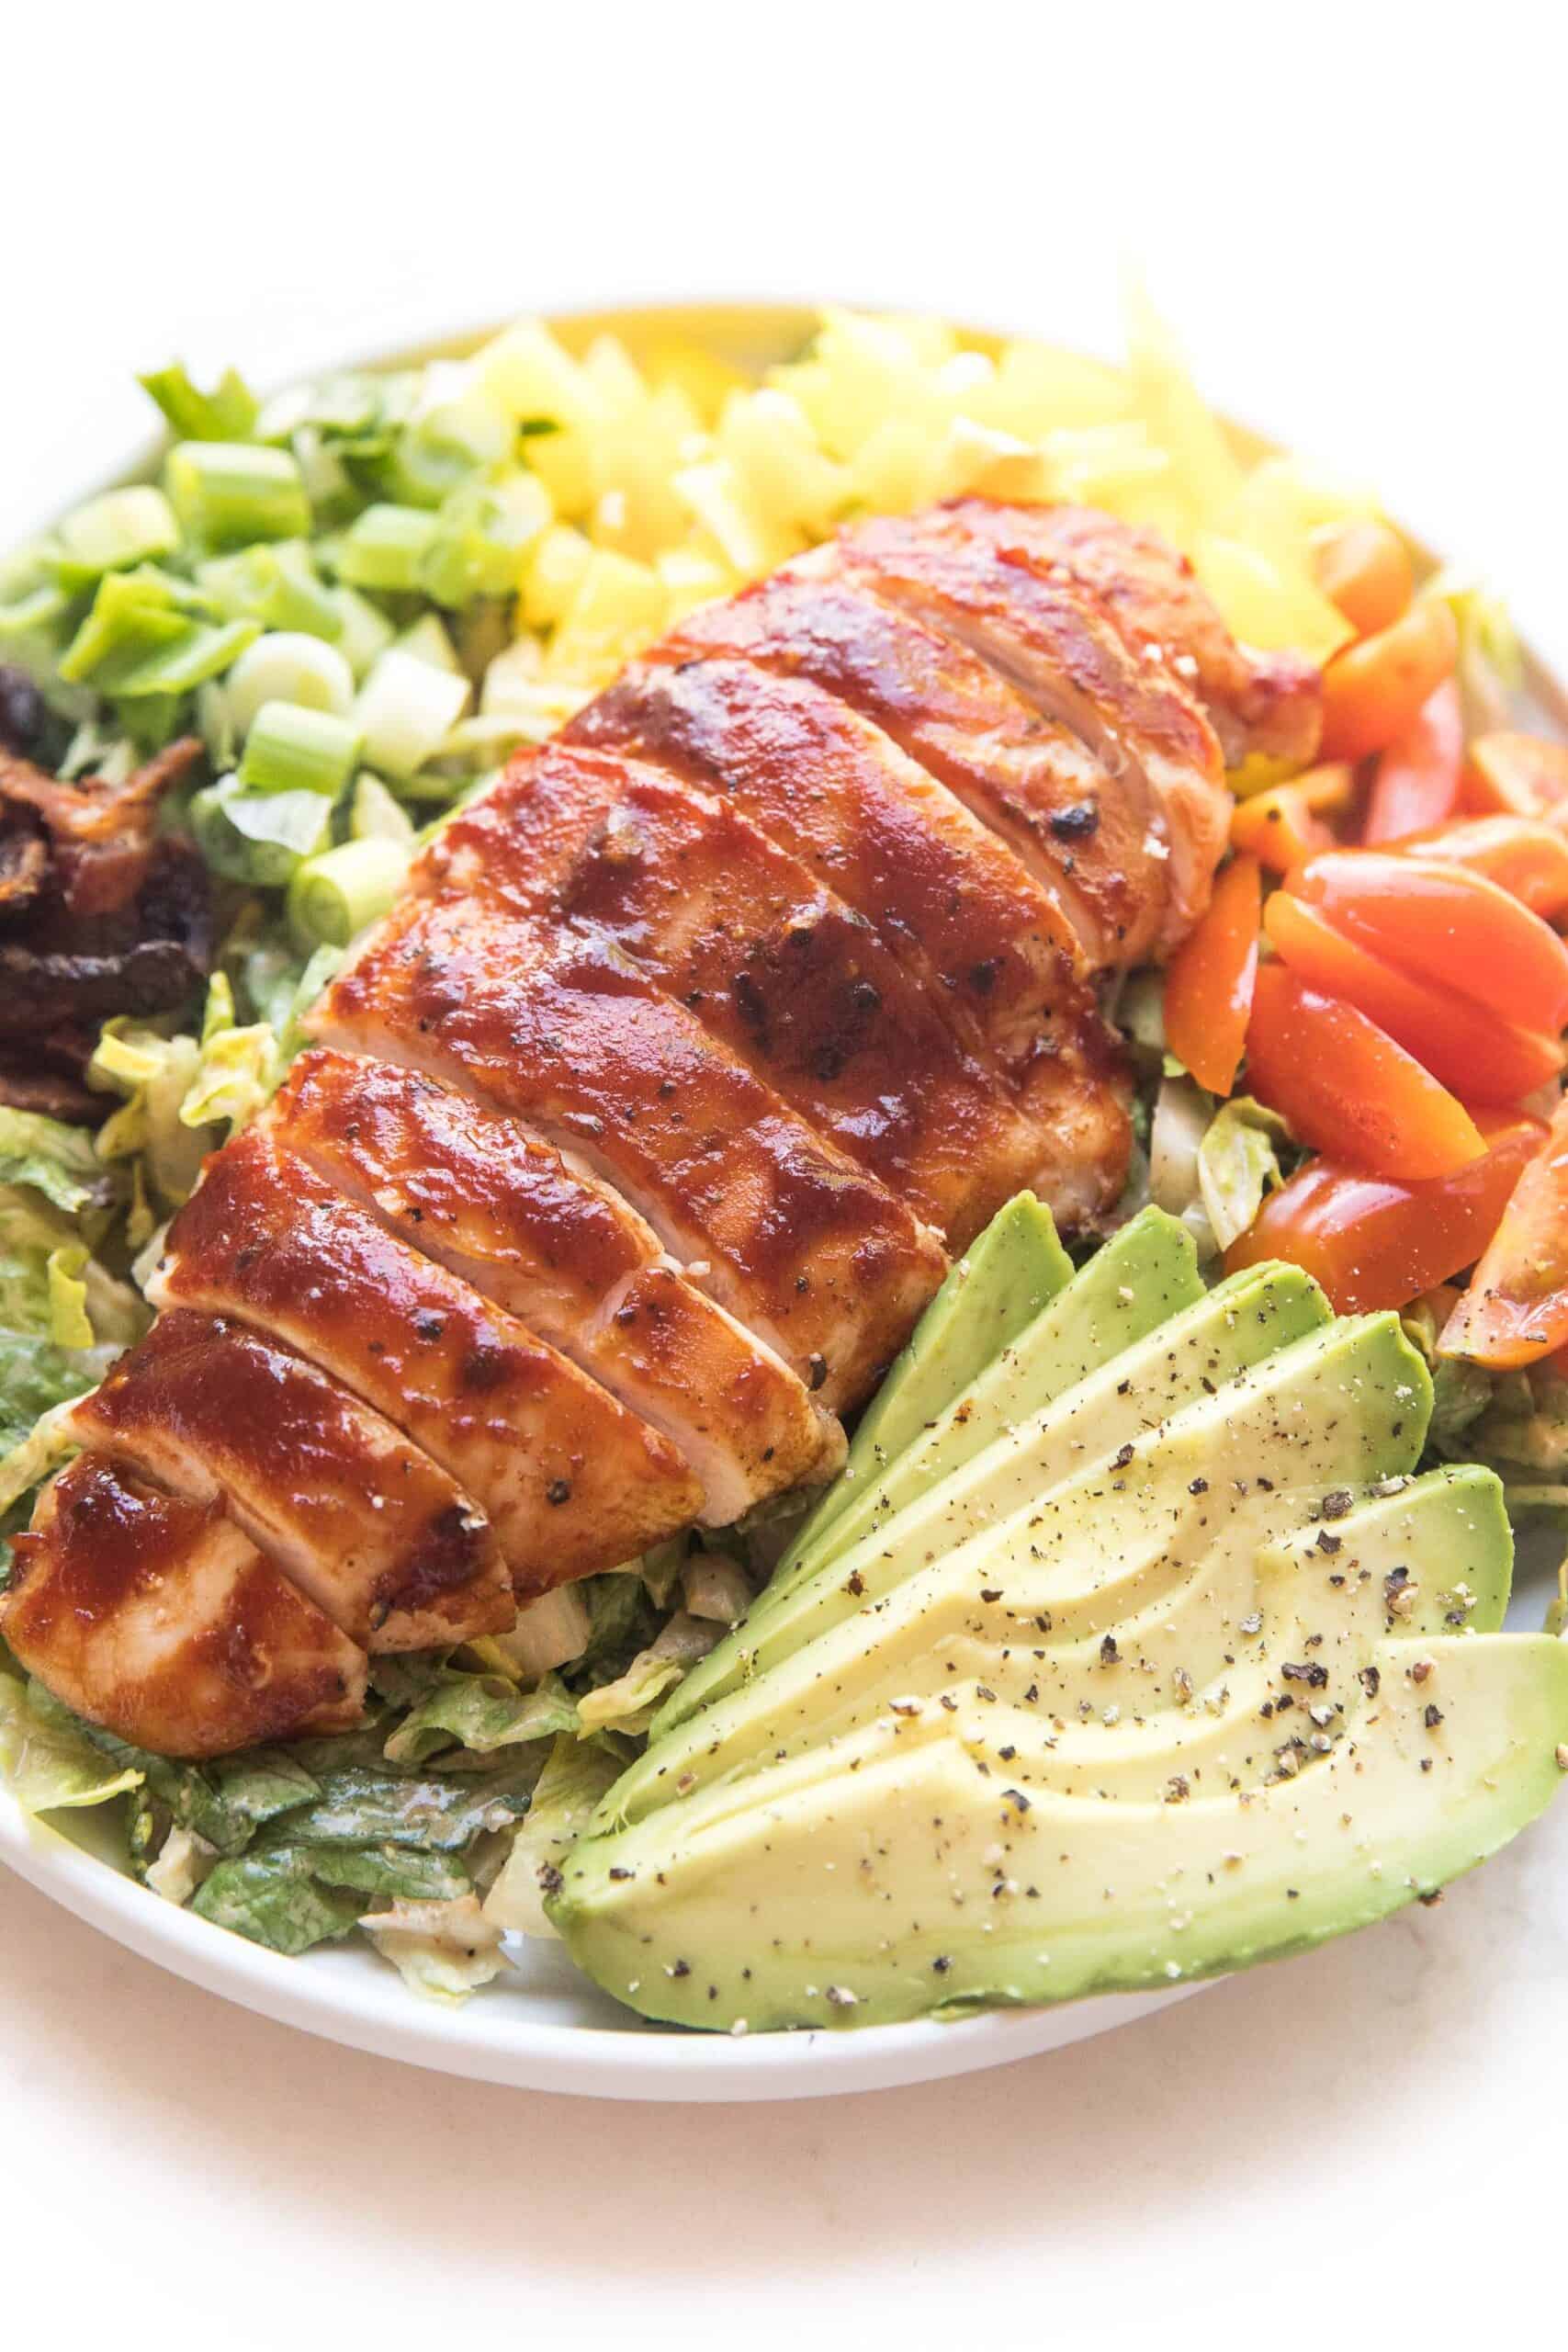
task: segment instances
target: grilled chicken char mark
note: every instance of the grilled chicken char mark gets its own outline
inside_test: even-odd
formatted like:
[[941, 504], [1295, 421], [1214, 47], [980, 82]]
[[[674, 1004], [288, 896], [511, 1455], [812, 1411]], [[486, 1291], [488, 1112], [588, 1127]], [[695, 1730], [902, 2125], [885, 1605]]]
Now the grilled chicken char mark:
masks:
[[513, 766], [496, 789], [445, 827], [414, 872], [414, 887], [431, 895], [470, 898], [543, 922], [580, 923], [609, 936], [698, 1018], [701, 1024], [847, 1154], [878, 1177], [961, 1250], [1010, 1197], [1033, 1182], [1052, 1157], [1052, 1136], [1035, 1131], [1007, 1084], [961, 1049], [925, 996], [866, 923], [736, 808], [669, 775], [619, 756], [554, 745]]
[[1236, 644], [1186, 557], [1161, 537], [1096, 510], [1068, 505], [1021, 509], [974, 497], [956, 503], [953, 510], [967, 526], [1002, 545], [1020, 545], [1066, 570], [1100, 597], [1134, 652], [1146, 656], [1150, 649], [1192, 686], [1214, 727], [1228, 768], [1255, 755], [1299, 767], [1308, 764], [1317, 754], [1322, 725], [1322, 675], [1314, 664], [1295, 653], [1260, 653]]
[[13, 1580], [0, 1600], [0, 1629], [17, 1660], [78, 1713], [136, 1746], [171, 1757], [200, 1758], [279, 1736], [344, 1730], [361, 1718], [367, 1660], [355, 1645], [214, 1507], [171, 1496], [88, 1453], [59, 1474], [40, 1497], [30, 1532], [15, 1537]]
[[1045, 1039], [1063, 1045], [1092, 1011], [1082, 949], [1056, 905], [998, 840], [879, 729], [807, 679], [771, 674], [748, 662], [716, 659], [637, 664], [570, 723], [564, 739], [643, 757], [725, 798], [800, 859], [837, 896], [869, 921], [964, 1046], [1015, 1071], [1027, 1067]]
[[[991, 663], [1043, 713], [1078, 734], [1120, 786], [1146, 796], [1171, 871], [1160, 945], [1177, 943], [1204, 910], [1228, 829], [1230, 808], [1219, 743], [1203, 711], [1165, 662], [1136, 655], [1100, 597], [1064, 565], [1032, 551], [1024, 510], [1001, 509], [997, 529], [977, 529], [961, 510], [938, 509], [912, 519], [874, 520], [840, 541], [840, 558], [852, 577], [863, 578]], [[1024, 518], [1010, 537], [1003, 526], [1015, 514]]]
[[[702, 1490], [676, 1449], [523, 1326], [339, 1196], [256, 1125], [209, 1161], [200, 1185], [174, 1221], [150, 1295], [160, 1307], [186, 1306], [257, 1324], [310, 1359], [401, 1429], [477, 1500], [491, 1522], [519, 1598], [628, 1558], [691, 1521]], [[511, 1623], [512, 1606], [500, 1596], [474, 1612], [466, 1633], [497, 1630]]]
[[337, 979], [307, 1024], [321, 1041], [386, 1061], [402, 1061], [513, 1113], [624, 1193], [692, 1276], [790, 1363], [821, 1404], [836, 1410], [860, 1400], [908, 1335], [915, 1317], [942, 1278], [946, 1261], [937, 1238], [885, 1188], [820, 1138], [628, 959], [602, 939], [497, 915], [463, 901], [398, 908]]
[[671, 1265], [652, 1231], [619, 1196], [518, 1124], [415, 1071], [317, 1049], [299, 1060], [268, 1114], [275, 1134], [330, 1184], [544, 1338], [678, 1446], [703, 1482], [702, 1517], [711, 1525], [729, 1524], [760, 1498], [788, 1486], [829, 1478], [842, 1457], [843, 1433], [784, 1363]]
[[1060, 909], [1095, 969], [1126, 969], [1148, 958], [1161, 933], [1169, 882], [1163, 841], [1151, 837], [1151, 807], [1139, 778], [1112, 779], [1078, 733], [1045, 715], [965, 645], [876, 591], [871, 581], [847, 577], [839, 544], [828, 543], [730, 600], [703, 606], [684, 619], [649, 658], [673, 662], [712, 655], [743, 657], [768, 670], [806, 678], [853, 706], [1003, 840]]
[[243, 1532], [357, 1645], [376, 1653], [430, 1647], [510, 1623], [515, 1604], [490, 1524], [466, 1492], [393, 1426], [304, 1359], [229, 1318], [168, 1312], [69, 1416], [73, 1437], [197, 1502], [226, 1507]]

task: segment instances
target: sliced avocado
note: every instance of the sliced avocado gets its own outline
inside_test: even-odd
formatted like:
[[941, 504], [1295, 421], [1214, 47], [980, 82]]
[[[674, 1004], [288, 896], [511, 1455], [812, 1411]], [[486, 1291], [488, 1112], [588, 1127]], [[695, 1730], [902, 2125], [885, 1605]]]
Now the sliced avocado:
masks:
[[[826, 1626], [855, 1613], [866, 1595], [875, 1596], [972, 1537], [1043, 1501], [1058, 1484], [1120, 1452], [1208, 1388], [1212, 1390], [1331, 1320], [1328, 1304], [1313, 1280], [1293, 1267], [1269, 1263], [1236, 1276], [1064, 1389], [1051, 1404], [1010, 1427], [993, 1414], [1004, 1432], [867, 1532], [828, 1563], [801, 1575], [766, 1608], [754, 1610], [681, 1686], [684, 1706], [667, 1706], [653, 1720], [654, 1738], [780, 1660]], [[886, 1487], [872, 1490], [840, 1520], [833, 1538], [879, 1501]], [[924, 1450], [918, 1444], [902, 1458], [908, 1464]], [[1076, 1283], [1056, 1303], [1070, 1301]]]
[[1033, 1194], [1023, 1192], [1004, 1206], [951, 1270], [861, 1419], [843, 1468], [798, 1535], [791, 1553], [817, 1541], [854, 1497], [859, 1485], [878, 1467], [890, 1463], [976, 1381], [993, 1359], [1010, 1345], [1073, 1277], [1073, 1266], [1060, 1242], [1051, 1213]]
[[1294, 1775], [1239, 1792], [1172, 1802], [1122, 1802], [1005, 1781], [953, 1731], [919, 1748], [791, 1791], [768, 1771], [748, 1782], [749, 1803], [702, 1825], [678, 1808], [576, 1848], [547, 1908], [577, 1962], [604, 1987], [647, 2016], [711, 2030], [885, 2023], [985, 2005], [1048, 2001], [1196, 1979], [1296, 1951], [1384, 1916], [1485, 1860], [1545, 1807], [1564, 1776], [1557, 1754], [1568, 1736], [1568, 1646], [1541, 1634], [1391, 1640], [1373, 1654], [1376, 1688], [1345, 1739]]
[[855, 1726], [900, 1695], [929, 1696], [975, 1678], [1005, 1701], [1044, 1699], [1051, 1654], [1064, 1645], [1099, 1643], [1134, 1611], [1138, 1647], [1111, 1643], [1096, 1704], [1141, 1702], [1161, 1679], [1183, 1671], [1199, 1685], [1216, 1671], [1229, 1636], [1225, 1603], [1246, 1615], [1258, 1544], [1307, 1515], [1325, 1492], [1412, 1472], [1423, 1444], [1432, 1394], [1425, 1366], [1391, 1314], [1337, 1322], [1271, 1355], [1128, 1444], [911, 1575], [898, 1554], [857, 1553], [855, 1614], [840, 1617], [841, 1592], [819, 1597], [827, 1629], [671, 1732], [658, 1736], [608, 1794], [595, 1825], [631, 1819], [676, 1794]]
[[[1211, 1795], [1296, 1772], [1343, 1737], [1371, 1695], [1364, 1674], [1380, 1644], [1393, 1636], [1443, 1636], [1480, 1616], [1480, 1630], [1496, 1630], [1506, 1598], [1511, 1537], [1499, 1479], [1482, 1470], [1437, 1471], [1356, 1503], [1346, 1489], [1332, 1494], [1311, 1526], [1259, 1549], [1246, 1608], [1224, 1608], [1212, 1582], [1198, 1598], [1225, 1641], [1222, 1668], [1205, 1687], [1191, 1679], [1142, 1690], [1128, 1711], [1104, 1698], [1114, 1683], [1093, 1644], [1052, 1646], [1037, 1663], [1034, 1702], [1004, 1704], [990, 1686], [970, 1680], [920, 1701], [905, 1695], [859, 1729], [799, 1750], [769, 1781], [775, 1793], [879, 1762], [896, 1748], [906, 1754], [953, 1731], [1004, 1780], [1030, 1788], [1042, 1781], [1066, 1793], [1145, 1800]], [[739, 1775], [682, 1801], [682, 1816], [702, 1824], [752, 1803], [753, 1781]], [[1135, 1619], [1120, 1624], [1116, 1646], [1132, 1664], [1143, 1650]]]
[[[1205, 1295], [1192, 1238], [1181, 1222], [1153, 1207], [1135, 1217], [956, 1383], [923, 1380], [922, 1370], [934, 1352], [922, 1350], [926, 1329], [956, 1280], [956, 1271], [926, 1314], [910, 1347], [861, 1422], [844, 1470], [783, 1557], [751, 1615], [753, 1620], [795, 1583], [829, 1562], [926, 1487], [960, 1467], [1002, 1432]], [[984, 1315], [990, 1292], [976, 1290], [956, 1293], [943, 1329], [955, 1342], [938, 1371], [956, 1371], [961, 1355], [976, 1353], [955, 1344], [968, 1327], [968, 1302], [973, 1296]], [[976, 1252], [1019, 1204], [1014, 1202], [982, 1236]], [[884, 1403], [913, 1361], [893, 1409], [885, 1414]], [[670, 1720], [691, 1710], [682, 1690]]]

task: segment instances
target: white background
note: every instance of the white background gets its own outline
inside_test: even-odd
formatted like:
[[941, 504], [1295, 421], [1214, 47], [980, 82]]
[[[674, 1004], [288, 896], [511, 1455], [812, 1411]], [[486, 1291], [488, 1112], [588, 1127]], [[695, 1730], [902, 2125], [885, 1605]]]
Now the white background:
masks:
[[[130, 373], [176, 352], [271, 379], [315, 358], [531, 307], [686, 294], [842, 295], [1020, 324], [1103, 347], [1114, 341], [1118, 267], [1139, 261], [1212, 389], [1233, 411], [1371, 480], [1428, 538], [1483, 563], [1548, 653], [1564, 662], [1563, 82], [1544, 8], [1011, 6], [528, 6], [140, 7], [12, 8], [3, 40], [0, 534], [17, 533], [144, 430]], [[1200, 1998], [1109, 2040], [970, 2081], [812, 2107], [679, 2111], [531, 2098], [396, 2070], [231, 2011], [106, 1945], [9, 1877], [0, 1886], [0, 2211], [7, 2335], [86, 2346], [532, 2342], [844, 2342], [1235, 2344], [1397, 2331], [1430, 2344], [1469, 2338], [1557, 2267], [1568, 2089], [1568, 1813], [1432, 1910]]]

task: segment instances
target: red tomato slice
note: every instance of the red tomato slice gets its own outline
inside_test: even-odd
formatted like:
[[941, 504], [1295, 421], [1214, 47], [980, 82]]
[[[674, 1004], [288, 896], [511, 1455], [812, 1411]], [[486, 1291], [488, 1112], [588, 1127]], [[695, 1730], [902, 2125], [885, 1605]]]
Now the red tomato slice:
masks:
[[1486, 1145], [1484, 1156], [1448, 1177], [1416, 1185], [1371, 1178], [1324, 1159], [1312, 1162], [1266, 1201], [1257, 1219], [1225, 1256], [1226, 1272], [1274, 1258], [1300, 1266], [1319, 1283], [1337, 1313], [1362, 1313], [1400, 1307], [1474, 1263], [1495, 1228], [1521, 1173], [1548, 1132], [1540, 1120], [1480, 1111], [1475, 1115]]
[[1465, 734], [1462, 705], [1457, 684], [1449, 678], [1428, 698], [1410, 728], [1389, 746], [1378, 762], [1362, 838], [1368, 845], [1388, 842], [1438, 824], [1451, 814], [1459, 799], [1464, 763]]
[[1472, 745], [1461, 794], [1465, 806], [1478, 810], [1496, 811], [1559, 822], [1568, 821], [1568, 748], [1551, 740], [1505, 729], [1477, 739]]
[[1400, 851], [1438, 859], [1483, 874], [1546, 921], [1568, 912], [1568, 832], [1540, 819], [1498, 814], [1461, 820], [1399, 842]]
[[1568, 1101], [1559, 1107], [1541, 1148], [1525, 1169], [1469, 1288], [1444, 1331], [1440, 1344], [1443, 1354], [1466, 1357], [1495, 1369], [1518, 1368], [1540, 1363], [1568, 1343]]
[[1333, 852], [1310, 860], [1292, 880], [1295, 894], [1318, 906], [1335, 926], [1411, 975], [1458, 990], [1524, 1028], [1559, 1034], [1568, 1021], [1568, 949], [1549, 925], [1484, 876], [1433, 859], [1385, 851]]
[[1329, 661], [1323, 676], [1324, 711], [1322, 747], [1325, 758], [1356, 762], [1390, 745], [1405, 733], [1433, 693], [1455, 670], [1459, 650], [1458, 628], [1449, 605], [1428, 598], [1377, 634], [1359, 639]]
[[1349, 1004], [1305, 988], [1280, 964], [1263, 964], [1258, 971], [1247, 1046], [1249, 1087], [1258, 1097], [1283, 1115], [1298, 1137], [1321, 1152], [1373, 1174], [1416, 1182], [1444, 1176], [1481, 1156], [1483, 1141], [1462, 1104], [1367, 1016]]
[[1233, 814], [1230, 833], [1232, 850], [1257, 857], [1265, 870], [1281, 876], [1317, 853], [1338, 845], [1324, 817], [1348, 809], [1354, 796], [1355, 773], [1347, 763], [1325, 764], [1238, 803]]
[[1469, 1099], [1501, 1105], [1513, 1105], [1561, 1073], [1565, 1057], [1556, 1037], [1517, 1028], [1448, 989], [1416, 979], [1371, 953], [1327, 921], [1322, 910], [1279, 890], [1269, 899], [1264, 913], [1264, 931], [1279, 955], [1305, 985], [1345, 1001], [1363, 1012], [1450, 1091]]
[[1217, 1094], [1229, 1095], [1245, 1044], [1258, 965], [1262, 879], [1257, 859], [1241, 855], [1218, 876], [1209, 908], [1172, 959], [1165, 983], [1164, 1006], [1167, 1045], [1203, 1087]]

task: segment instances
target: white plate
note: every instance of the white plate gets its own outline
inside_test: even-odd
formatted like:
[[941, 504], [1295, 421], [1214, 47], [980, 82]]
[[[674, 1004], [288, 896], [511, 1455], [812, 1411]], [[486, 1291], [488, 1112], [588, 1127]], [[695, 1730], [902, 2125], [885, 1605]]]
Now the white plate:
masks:
[[[0, 1858], [45, 1894], [132, 1951], [197, 1985], [291, 2026], [392, 2059], [517, 2087], [603, 2098], [701, 2102], [797, 2098], [898, 2086], [987, 2068], [1078, 2041], [1149, 2014], [1201, 1987], [1184, 1984], [1147, 1995], [1107, 1996], [1044, 2009], [1002, 2011], [961, 2021], [732, 2039], [653, 2027], [601, 1995], [571, 1966], [558, 1944], [518, 1942], [519, 1970], [452, 2010], [415, 1997], [367, 1946], [340, 1946], [292, 1961], [269, 1952], [165, 1902], [133, 1881], [114, 1853], [110, 1826], [89, 1811], [60, 1815], [61, 1829], [28, 1818], [0, 1786]], [[635, 345], [680, 331], [702, 333], [737, 359], [768, 360], [800, 345], [813, 314], [795, 306], [723, 305], [580, 314], [577, 329], [613, 326]], [[1568, 713], [1555, 685], [1532, 663], [1531, 698], [1561, 726]], [[388, 361], [467, 348], [479, 338], [474, 334], [383, 353]]]
[[890, 2087], [974, 2071], [1080, 2041], [1161, 2007], [1194, 1987], [987, 2015], [960, 2021], [734, 2039], [652, 2027], [595, 1991], [552, 1942], [520, 1942], [521, 1968], [452, 2010], [417, 1997], [367, 1946], [345, 1945], [286, 1960], [153, 1895], [117, 1867], [107, 1824], [88, 1812], [56, 1816], [73, 1835], [24, 1816], [11, 1796], [0, 1789], [0, 1859], [74, 1915], [186, 1980], [285, 2023], [377, 2054], [453, 2074], [531, 2089], [601, 2098], [702, 2102], [797, 2098]]

